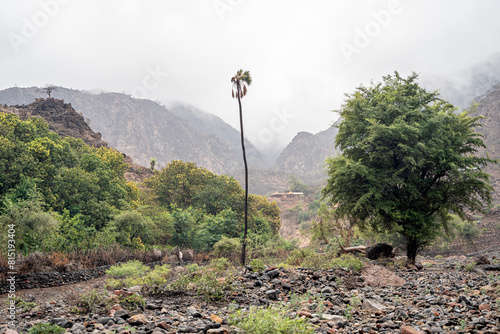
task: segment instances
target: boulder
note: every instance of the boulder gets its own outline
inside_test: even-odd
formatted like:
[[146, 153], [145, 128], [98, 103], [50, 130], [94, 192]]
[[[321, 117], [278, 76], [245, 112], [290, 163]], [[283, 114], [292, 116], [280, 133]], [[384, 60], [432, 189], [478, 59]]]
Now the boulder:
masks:
[[375, 259], [383, 258], [394, 257], [393, 248], [394, 247], [390, 245], [385, 243], [378, 243], [372, 246], [371, 246], [366, 249], [366, 257], [372, 260], [377, 260]]

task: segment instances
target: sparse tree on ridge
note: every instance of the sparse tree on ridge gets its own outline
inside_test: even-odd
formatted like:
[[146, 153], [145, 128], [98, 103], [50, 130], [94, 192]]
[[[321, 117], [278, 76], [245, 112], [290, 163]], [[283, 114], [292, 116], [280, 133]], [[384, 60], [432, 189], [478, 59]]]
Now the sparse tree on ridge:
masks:
[[481, 170], [485, 165], [497, 161], [477, 155], [478, 149], [485, 147], [481, 135], [473, 130], [480, 125], [480, 117], [469, 117], [468, 110], [458, 114], [453, 106], [440, 98], [438, 92], [428, 92], [417, 84], [418, 74], [413, 74], [404, 80], [396, 71], [395, 76], [385, 76], [382, 83], [372, 84], [368, 87], [360, 87], [348, 96], [340, 111], [342, 119], [336, 139], [336, 147], [342, 151], [342, 155], [328, 159], [328, 181], [322, 193], [335, 207], [336, 215], [362, 227], [368, 225], [376, 231], [397, 231], [406, 238], [408, 263], [414, 264], [418, 251], [431, 242], [443, 228], [447, 232], [452, 212], [464, 220], [472, 221], [467, 212], [482, 211], [491, 201], [492, 186], [488, 183], [489, 175]]
[[51, 97], [51, 93], [56, 90], [57, 90], [57, 87], [53, 85], [49, 84], [48, 84], [41, 88], [37, 88], [37, 90], [36, 91], [40, 93], [44, 93], [48, 95], [49, 99]]
[[242, 265], [245, 265], [246, 253], [247, 233], [248, 225], [248, 167], [247, 163], [244, 139], [244, 132], [243, 123], [242, 108], [241, 99], [246, 95], [247, 91], [247, 86], [251, 85], [252, 81], [249, 71], [244, 72], [241, 68], [240, 70], [238, 70], [236, 75], [231, 78], [232, 86], [232, 97], [238, 99], [240, 122], [240, 127], [241, 141], [245, 173], [245, 196], [244, 227], [244, 233], [242, 245], [242, 250], [241, 261]]

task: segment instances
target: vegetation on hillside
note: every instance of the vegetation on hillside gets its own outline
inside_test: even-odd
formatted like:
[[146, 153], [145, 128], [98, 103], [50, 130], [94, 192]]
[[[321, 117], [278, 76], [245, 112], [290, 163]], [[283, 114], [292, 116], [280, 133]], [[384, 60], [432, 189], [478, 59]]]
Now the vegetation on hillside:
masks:
[[[179, 246], [208, 251], [222, 238], [241, 238], [244, 209], [244, 191], [234, 178], [215, 174], [190, 162], [174, 161], [145, 181], [146, 188], [127, 182], [124, 177], [127, 166], [121, 153], [106, 147], [96, 148], [85, 144], [82, 140], [69, 137], [62, 138], [49, 130], [48, 124], [40, 118], [34, 117], [24, 120], [13, 114], [0, 113], [0, 216], [1, 239], [7, 238], [9, 226], [15, 226], [16, 251], [20, 254], [28, 254], [37, 251], [56, 251], [63, 252], [80, 251], [117, 246], [135, 249], [145, 249], [154, 247]], [[279, 208], [262, 196], [250, 195], [249, 200], [249, 239], [258, 241], [275, 239], [280, 226]]]

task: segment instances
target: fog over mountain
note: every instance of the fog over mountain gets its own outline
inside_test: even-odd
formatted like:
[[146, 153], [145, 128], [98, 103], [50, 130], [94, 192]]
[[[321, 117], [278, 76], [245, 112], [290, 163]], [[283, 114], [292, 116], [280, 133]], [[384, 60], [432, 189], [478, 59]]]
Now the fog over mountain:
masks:
[[238, 104], [231, 96], [231, 77], [241, 68], [251, 71], [253, 82], [243, 102], [246, 136], [258, 150], [278, 153], [301, 131], [317, 133], [326, 129], [339, 116], [331, 111], [340, 108], [345, 94], [351, 92], [359, 85], [381, 80], [382, 76], [398, 71], [405, 76], [414, 71], [425, 77], [432, 76], [450, 78], [455, 74], [462, 80], [461, 70], [473, 66], [500, 50], [500, 21], [497, 17], [500, 10], [500, 2], [495, 0], [475, 1], [457, 0], [429, 1], [330, 1], [322, 0], [311, 2], [295, 0], [215, 1], [198, 2], [182, 1], [93, 1], [40, 0], [42, 1], [0, 1], [0, 88], [42, 86], [48, 83], [79, 90], [117, 92], [155, 101], [179, 100], [219, 117], [235, 129], [239, 129]]

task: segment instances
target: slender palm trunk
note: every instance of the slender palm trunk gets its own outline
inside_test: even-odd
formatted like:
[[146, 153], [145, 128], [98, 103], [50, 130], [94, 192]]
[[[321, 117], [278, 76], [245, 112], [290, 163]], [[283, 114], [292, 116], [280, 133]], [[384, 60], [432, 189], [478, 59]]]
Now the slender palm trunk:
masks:
[[241, 85], [237, 84], [238, 99], [240, 120], [241, 145], [242, 145], [243, 158], [245, 171], [245, 197], [244, 228], [244, 234], [243, 238], [242, 247], [241, 262], [243, 266], [245, 265], [246, 255], [247, 232], [248, 226], [248, 170], [244, 140], [243, 120], [241, 100], [239, 92], [240, 92], [240, 86]]

